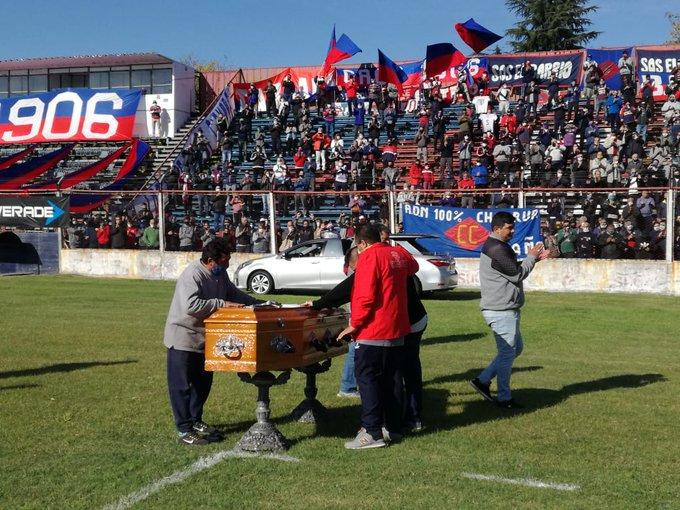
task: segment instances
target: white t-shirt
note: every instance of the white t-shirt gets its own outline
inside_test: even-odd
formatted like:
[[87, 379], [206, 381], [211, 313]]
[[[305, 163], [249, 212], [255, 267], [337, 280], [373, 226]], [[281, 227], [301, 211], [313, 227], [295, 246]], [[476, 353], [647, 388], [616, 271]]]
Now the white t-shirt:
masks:
[[494, 124], [499, 117], [494, 113], [484, 113], [480, 115], [480, 119], [482, 126], [484, 132], [494, 132]]
[[483, 114], [487, 112], [488, 108], [488, 104], [490, 99], [489, 96], [475, 96], [472, 101], [475, 106], [476, 112], [478, 114]]

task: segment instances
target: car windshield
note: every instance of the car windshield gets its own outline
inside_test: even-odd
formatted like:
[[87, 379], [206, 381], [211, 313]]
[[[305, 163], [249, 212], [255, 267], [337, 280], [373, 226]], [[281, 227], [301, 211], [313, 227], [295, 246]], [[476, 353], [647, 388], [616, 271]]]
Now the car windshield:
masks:
[[424, 246], [419, 240], [415, 239], [400, 239], [395, 241], [406, 249], [409, 253], [413, 254], [432, 255], [434, 254]]

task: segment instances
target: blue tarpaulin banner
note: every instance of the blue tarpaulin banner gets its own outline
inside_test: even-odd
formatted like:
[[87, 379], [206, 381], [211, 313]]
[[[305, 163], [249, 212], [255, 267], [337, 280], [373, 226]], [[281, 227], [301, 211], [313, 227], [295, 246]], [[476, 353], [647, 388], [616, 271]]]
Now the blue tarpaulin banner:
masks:
[[488, 70], [492, 87], [497, 87], [504, 83], [511, 85], [520, 85], [522, 81], [522, 67], [528, 59], [536, 71], [536, 77], [542, 83], [547, 83], [553, 73], [557, 74], [560, 85], [568, 86], [572, 80], [580, 81], [584, 55], [583, 50], [572, 50], [552, 53], [519, 54], [487, 55], [489, 69]]
[[618, 62], [625, 50], [630, 58], [632, 55], [632, 47], [627, 48], [609, 49], [589, 49], [586, 53], [597, 63], [608, 88], [610, 89], [621, 90], [622, 82], [619, 72]]
[[648, 75], [654, 83], [655, 87], [654, 92], [654, 99], [660, 101], [666, 99], [665, 88], [668, 85], [671, 72], [680, 62], [680, 48], [676, 46], [666, 48], [662, 47], [658, 47], [651, 49], [636, 47], [635, 54], [638, 83], [642, 84]]
[[491, 222], [495, 213], [502, 211], [510, 212], [515, 218], [515, 234], [509, 243], [520, 259], [526, 257], [527, 251], [542, 239], [540, 231], [540, 212], [536, 209], [472, 209], [404, 204], [403, 209], [404, 232], [436, 235], [436, 239], [422, 239], [417, 241], [433, 253], [441, 255], [445, 254], [457, 257], [479, 257], [483, 244], [491, 233]]

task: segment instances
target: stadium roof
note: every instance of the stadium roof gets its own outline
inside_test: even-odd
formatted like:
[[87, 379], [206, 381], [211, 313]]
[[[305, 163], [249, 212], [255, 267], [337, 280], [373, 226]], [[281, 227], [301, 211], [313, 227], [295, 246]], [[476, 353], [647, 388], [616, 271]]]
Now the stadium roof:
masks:
[[161, 64], [171, 64], [173, 60], [156, 53], [133, 53], [129, 54], [91, 55], [80, 56], [18, 59], [0, 61], [0, 71], [65, 68], [74, 67], [122, 66], [130, 65]]

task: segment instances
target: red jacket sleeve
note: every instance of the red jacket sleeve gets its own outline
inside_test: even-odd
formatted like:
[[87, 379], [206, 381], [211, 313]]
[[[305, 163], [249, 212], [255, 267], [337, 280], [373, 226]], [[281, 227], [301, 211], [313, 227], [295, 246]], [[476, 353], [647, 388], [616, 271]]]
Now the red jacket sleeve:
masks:
[[375, 258], [373, 253], [369, 252], [364, 254], [363, 260], [359, 258], [355, 271], [355, 280], [351, 298], [351, 312], [350, 325], [360, 330], [369, 323], [374, 311], [373, 305], [378, 288], [378, 269]]
[[407, 265], [406, 266], [407, 271], [408, 275], [413, 275], [417, 273], [419, 269], [419, 264], [415, 258], [402, 246], [398, 244], [395, 244], [395, 248], [400, 252]]

